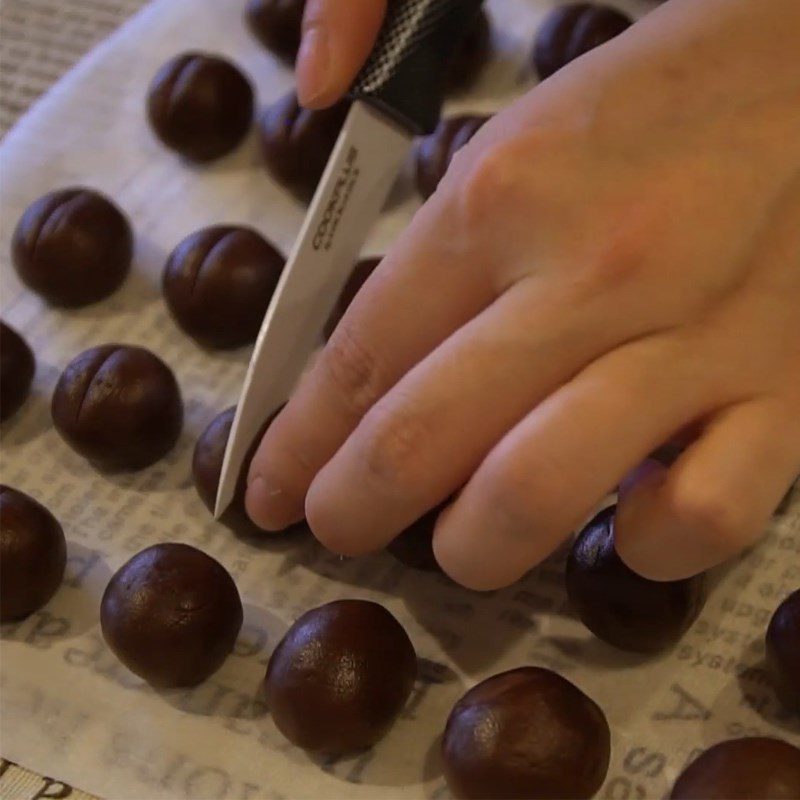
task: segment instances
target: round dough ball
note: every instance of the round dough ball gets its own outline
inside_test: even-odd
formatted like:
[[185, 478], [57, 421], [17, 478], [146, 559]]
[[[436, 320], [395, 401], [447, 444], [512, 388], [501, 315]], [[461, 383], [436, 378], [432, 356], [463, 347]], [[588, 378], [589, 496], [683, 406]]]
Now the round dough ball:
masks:
[[765, 737], [752, 737], [725, 741], [706, 750], [684, 770], [675, 783], [669, 796], [673, 800], [754, 800], [762, 798], [773, 800], [797, 800], [800, 796], [800, 749], [778, 739]]
[[416, 183], [419, 193], [426, 199], [432, 195], [447, 171], [456, 152], [464, 146], [491, 117], [488, 115], [463, 115], [442, 119], [433, 133], [420, 139], [415, 150], [415, 169]]
[[582, 55], [614, 38], [633, 24], [633, 19], [613, 7], [592, 3], [580, 2], [554, 7], [546, 17], [536, 36], [532, 57], [533, 65], [539, 77], [543, 80]]
[[422, 571], [437, 572], [443, 572], [435, 557], [432, 543], [436, 522], [443, 508], [452, 501], [448, 500], [430, 511], [406, 529], [387, 545], [386, 549], [399, 561], [408, 567]]
[[214, 559], [196, 548], [184, 544], [166, 543], [152, 546], [135, 555], [116, 572], [107, 587], [101, 602], [101, 628], [107, 644], [125, 666], [153, 686], [164, 688], [189, 687], [201, 683], [218, 669], [232, 650], [243, 621], [243, 608], [235, 583], [224, 567]]
[[305, 6], [305, 0], [248, 0], [245, 16], [249, 29], [262, 45], [287, 64], [294, 64], [301, 41], [302, 20]]
[[261, 151], [267, 170], [277, 182], [305, 203], [311, 199], [326, 166], [346, 117], [350, 105], [348, 101], [342, 101], [324, 110], [311, 110], [300, 107], [296, 95], [293, 90], [267, 108], [260, 120]]
[[169, 452], [178, 440], [182, 426], [183, 410], [180, 391], [172, 371], [163, 361], [146, 349], [127, 345], [108, 344], [87, 350], [72, 360], [60, 377], [52, 399], [52, 416], [55, 427], [68, 444], [101, 471], [135, 470], [151, 465]]
[[536, 667], [522, 667], [488, 678], [467, 692], [454, 707], [447, 722], [442, 743], [445, 777], [454, 797], [466, 800], [489, 800], [499, 797], [509, 800], [537, 800], [593, 797], [605, 780], [610, 758], [610, 731], [602, 710], [576, 686], [552, 671]]
[[77, 187], [55, 191], [38, 199], [26, 209], [13, 234], [12, 251], [14, 266], [23, 283], [54, 306], [79, 307], [94, 303], [112, 294], [124, 281], [129, 271], [133, 253], [133, 234], [127, 218], [110, 199], [90, 189]]
[[245, 137], [252, 123], [254, 107], [254, 94], [250, 82], [235, 64], [221, 57], [199, 52], [188, 52], [175, 57], [162, 66], [149, 87], [147, 102], [148, 117], [153, 131], [163, 144], [189, 161], [201, 163], [216, 159], [234, 150]]
[[0, 421], [5, 421], [18, 411], [28, 397], [35, 372], [35, 358], [29, 346], [19, 333], [3, 322], [0, 322]]
[[213, 349], [229, 349], [252, 343], [256, 339], [285, 262], [283, 256], [256, 231], [244, 227], [219, 225], [202, 229], [185, 238], [170, 255], [165, 267], [162, 283], [165, 300], [175, 320], [185, 332], [203, 346]]
[[0, 486], [0, 622], [16, 621], [25, 618], [45, 605], [55, 593], [62, 581], [66, 563], [66, 541], [61, 525], [47, 509], [28, 495], [7, 486]]
[[778, 607], [774, 613], [769, 624], [766, 637], [767, 666], [773, 684], [779, 697], [787, 709], [800, 712], [800, 588], [788, 596]]
[[342, 290], [335, 306], [324, 328], [324, 336], [327, 342], [346, 311], [358, 292], [380, 263], [382, 257], [371, 257], [360, 260], [355, 267]]
[[417, 669], [416, 655], [412, 644], [401, 624], [382, 605], [362, 600], [341, 600], [321, 606], [302, 615], [287, 632], [271, 656], [265, 679], [266, 699], [275, 724], [290, 742], [307, 750], [336, 754], [359, 750], [375, 744], [387, 731], [402, 710], [413, 687]]
[[648, 580], [628, 568], [617, 554], [614, 545], [614, 518], [616, 506], [602, 510], [580, 533], [574, 543], [566, 566], [566, 587], [570, 602], [587, 628], [599, 638], [615, 647], [632, 652], [655, 653], [668, 648], [676, 643], [698, 616], [705, 601], [705, 574], [700, 574], [684, 580], [661, 582]]

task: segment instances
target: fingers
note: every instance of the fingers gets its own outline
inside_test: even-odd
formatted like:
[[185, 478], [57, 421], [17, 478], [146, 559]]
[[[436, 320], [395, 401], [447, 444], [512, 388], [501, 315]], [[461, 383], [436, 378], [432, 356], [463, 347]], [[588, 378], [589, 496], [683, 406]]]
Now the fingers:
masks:
[[309, 108], [318, 109], [330, 106], [344, 95], [372, 49], [386, 11], [386, 0], [308, 0], [303, 18], [303, 35], [296, 65], [297, 92], [301, 104]]
[[800, 471], [800, 426], [796, 411], [773, 400], [758, 399], [734, 406], [720, 413], [709, 425], [702, 436], [669, 468], [653, 472], [629, 490], [618, 507], [616, 527], [616, 544], [620, 555], [631, 568], [648, 578], [656, 580], [682, 579], [717, 565], [753, 544], [763, 533], [774, 510]]
[[245, 505], [254, 522], [269, 530], [279, 530], [303, 517], [306, 492], [316, 472], [325, 465], [357, 425], [367, 410], [411, 368], [448, 336], [490, 304], [497, 294], [488, 269], [458, 249], [464, 238], [436, 209], [437, 202], [427, 204], [416, 216], [405, 236], [387, 255], [354, 300], [312, 369], [304, 377], [288, 405], [271, 425], [251, 464]]
[[[441, 566], [454, 580], [476, 590], [495, 589], [512, 583], [549, 554], [573, 530], [632, 467], [644, 459], [650, 451], [714, 401], [699, 378], [704, 369], [686, 342], [662, 333], [625, 345], [592, 364], [551, 396], [516, 426], [487, 457], [439, 525], [434, 536], [434, 551]], [[647, 402], [655, 395], [657, 403]]]
[[603, 325], [600, 307], [560, 302], [551, 284], [527, 280], [513, 286], [493, 304], [448, 339], [405, 376], [367, 413], [352, 435], [312, 482], [306, 502], [306, 516], [317, 537], [331, 550], [350, 556], [380, 549], [415, 520], [463, 485], [495, 444], [540, 401], [597, 356], [616, 345], [624, 335], [619, 325]]

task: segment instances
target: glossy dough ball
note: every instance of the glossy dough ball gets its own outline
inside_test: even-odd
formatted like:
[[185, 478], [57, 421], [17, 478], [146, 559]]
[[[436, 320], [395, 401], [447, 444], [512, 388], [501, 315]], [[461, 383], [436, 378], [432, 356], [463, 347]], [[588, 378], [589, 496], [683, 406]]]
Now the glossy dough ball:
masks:
[[300, 46], [302, 21], [306, 0], [248, 0], [245, 15], [247, 23], [251, 31], [264, 46], [286, 63], [293, 64]]
[[537, 34], [533, 54], [533, 64], [540, 78], [545, 79], [578, 57], [614, 38], [628, 28], [634, 22], [627, 15], [612, 7], [590, 3], [572, 3], [554, 8], [548, 15]]
[[770, 676], [780, 699], [788, 709], [800, 712], [800, 588], [791, 594], [778, 606], [771, 619], [766, 636], [767, 663]]
[[568, 558], [566, 572], [566, 587], [570, 602], [588, 629], [608, 644], [632, 652], [655, 653], [674, 645], [697, 617], [703, 606], [705, 598], [705, 575], [701, 574], [685, 580], [662, 582], [648, 580], [629, 569], [619, 557], [614, 547], [614, 516], [616, 507], [612, 506], [600, 512], [578, 535]]
[[239, 347], [255, 341], [284, 265], [284, 257], [257, 232], [249, 228], [230, 226], [213, 226], [195, 232], [181, 242], [171, 254], [165, 266], [162, 285], [166, 302], [175, 320], [186, 333], [205, 347], [220, 349]]
[[166, 455], [177, 442], [182, 426], [183, 409], [179, 388], [172, 371], [163, 361], [146, 349], [127, 345], [108, 344], [85, 351], [70, 362], [58, 381], [52, 400], [52, 416], [55, 427], [68, 444], [97, 468], [104, 471], [133, 470], [148, 466]]
[[203, 552], [185, 544], [167, 543], [152, 546], [135, 555], [116, 572], [103, 595], [101, 606], [101, 625], [104, 638], [111, 649], [128, 669], [154, 686], [166, 688], [194, 686], [206, 679], [219, 668], [232, 650], [243, 621], [243, 609], [235, 583], [223, 566]]
[[16, 413], [28, 397], [35, 372], [35, 358], [27, 342], [13, 328], [0, 321], [0, 421], [4, 421]]
[[349, 109], [349, 102], [343, 101], [327, 109], [316, 111], [300, 108], [295, 92], [290, 92], [267, 108], [260, 120], [260, 134], [262, 155], [268, 171], [277, 182], [289, 190], [300, 200], [309, 201], [313, 195], [329, 159]]
[[796, 800], [800, 797], [800, 749], [778, 739], [763, 737], [754, 737], [726, 741], [709, 748], [686, 768], [675, 783], [669, 796], [673, 800]]
[[234, 64], [220, 57], [202, 53], [190, 52], [175, 57], [161, 68], [150, 85], [147, 102], [148, 117], [153, 130], [164, 145], [190, 161], [207, 162], [227, 154], [235, 149], [245, 137], [252, 122], [254, 106], [253, 90], [248, 80]]
[[491, 117], [487, 115], [462, 115], [441, 120], [433, 133], [419, 140], [415, 152], [415, 166], [416, 184], [419, 192], [426, 199], [433, 194], [450, 165], [455, 153], [465, 145]]
[[21, 218], [13, 234], [12, 253], [16, 270], [24, 284], [52, 305], [68, 307], [80, 307], [96, 302], [110, 295], [120, 286], [129, 272], [133, 251], [133, 236], [128, 220], [112, 201], [95, 191], [84, 188], [68, 188], [45, 195], [29, 206]]
[[265, 680], [266, 699], [275, 724], [290, 742], [308, 750], [334, 754], [354, 751], [369, 747], [383, 736], [400, 713], [413, 687], [417, 668], [415, 651], [404, 629], [386, 609], [375, 603], [359, 600], [340, 600], [311, 610], [297, 620], [278, 645], [269, 662]]
[[25, 618], [45, 605], [58, 589], [62, 581], [66, 563], [66, 543], [62, 527], [49, 510], [28, 495], [6, 486], [0, 486], [0, 622], [4, 623]]
[[327, 341], [330, 337], [356, 295], [381, 261], [381, 257], [370, 257], [358, 262], [345, 285], [324, 328], [324, 336]]
[[467, 692], [454, 707], [448, 719], [442, 743], [445, 776], [454, 798], [492, 800], [499, 797], [509, 800], [534, 800], [554, 798], [592, 798], [605, 780], [610, 758], [610, 732], [604, 713], [589, 697], [560, 675], [544, 668], [522, 667], [488, 678]]

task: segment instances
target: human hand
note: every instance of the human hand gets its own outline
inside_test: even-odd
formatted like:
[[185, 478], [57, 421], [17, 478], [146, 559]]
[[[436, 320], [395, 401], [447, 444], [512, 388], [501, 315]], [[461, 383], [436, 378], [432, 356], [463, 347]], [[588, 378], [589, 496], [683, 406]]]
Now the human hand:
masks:
[[699, 436], [667, 471], [651, 472], [627, 491], [617, 514], [617, 547], [625, 562], [648, 578], [677, 579], [707, 568], [753, 543], [800, 468], [800, 79], [795, 60], [800, 18], [795, 0], [776, 0], [767, 7], [744, 0], [672, 0], [616, 40], [575, 62], [489, 122], [457, 156], [443, 182], [359, 293], [326, 347], [262, 442], [250, 468], [247, 509], [258, 525], [277, 530], [305, 515], [318, 538], [333, 551], [353, 555], [379, 549], [424, 512], [464, 487], [438, 521], [433, 547], [440, 564], [455, 580], [476, 589], [491, 589], [513, 582], [554, 549], [607, 492], [659, 445], [689, 425], [700, 425]]

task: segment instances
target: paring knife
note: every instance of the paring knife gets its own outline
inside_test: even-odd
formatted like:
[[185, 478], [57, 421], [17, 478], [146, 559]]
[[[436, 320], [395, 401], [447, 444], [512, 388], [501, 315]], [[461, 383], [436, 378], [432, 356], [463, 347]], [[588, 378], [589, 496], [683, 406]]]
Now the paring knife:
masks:
[[394, 0], [372, 53], [349, 93], [354, 102], [322, 177], [267, 312], [254, 349], [226, 449], [215, 507], [215, 516], [219, 518], [233, 498], [246, 455], [264, 422], [288, 397], [318, 342], [324, 325], [354, 265], [361, 248], [386, 199], [415, 134], [430, 133], [437, 124], [442, 103], [446, 66], [481, 6], [481, 0]]

